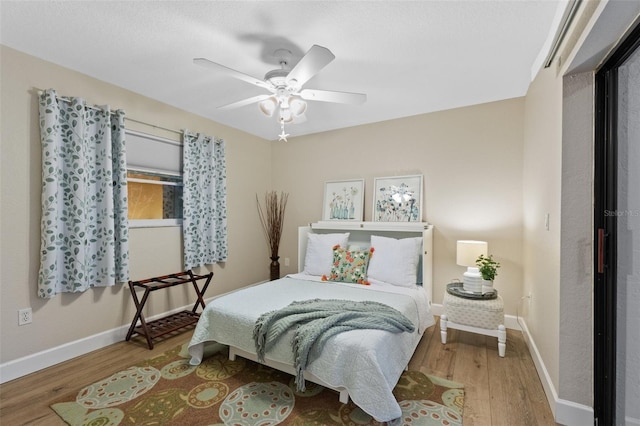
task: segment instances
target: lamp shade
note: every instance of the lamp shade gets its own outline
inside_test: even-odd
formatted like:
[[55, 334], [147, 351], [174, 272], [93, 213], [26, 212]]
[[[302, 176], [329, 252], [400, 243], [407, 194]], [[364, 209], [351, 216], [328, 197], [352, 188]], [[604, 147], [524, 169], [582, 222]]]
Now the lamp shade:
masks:
[[263, 114], [269, 117], [273, 116], [277, 103], [276, 104], [276, 99], [272, 96], [259, 103], [259, 107]]
[[471, 267], [476, 266], [476, 260], [481, 254], [486, 256], [488, 252], [488, 243], [484, 241], [466, 240], [457, 240], [457, 252], [456, 263], [461, 266]]
[[307, 105], [305, 101], [301, 99], [293, 98], [291, 98], [289, 103], [289, 107], [291, 111], [291, 112], [295, 117], [299, 116], [305, 112], [307, 107]]

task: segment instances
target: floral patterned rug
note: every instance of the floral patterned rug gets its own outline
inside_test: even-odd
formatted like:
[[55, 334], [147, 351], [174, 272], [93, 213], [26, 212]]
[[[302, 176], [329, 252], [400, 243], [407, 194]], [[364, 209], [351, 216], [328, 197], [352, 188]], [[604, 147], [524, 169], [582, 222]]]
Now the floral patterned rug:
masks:
[[[190, 366], [186, 343], [90, 385], [53, 403], [50, 407], [69, 425], [262, 425], [380, 425], [352, 402], [340, 404], [337, 393], [307, 381], [306, 392], [296, 392], [293, 376], [239, 357], [234, 361], [229, 361], [226, 349], [220, 349], [198, 366]], [[464, 392], [461, 384], [425, 375], [416, 371], [404, 371], [393, 392], [401, 406], [403, 416], [390, 424], [397, 425], [461, 425]]]

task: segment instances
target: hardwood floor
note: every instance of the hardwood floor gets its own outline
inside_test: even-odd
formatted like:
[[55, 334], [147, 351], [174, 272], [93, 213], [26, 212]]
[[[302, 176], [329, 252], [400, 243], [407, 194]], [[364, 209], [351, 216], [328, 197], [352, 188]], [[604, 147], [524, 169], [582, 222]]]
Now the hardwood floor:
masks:
[[[508, 329], [506, 357], [500, 359], [497, 352], [497, 339], [456, 330], [449, 330], [447, 346], [440, 343], [439, 323], [426, 331], [410, 363], [409, 368], [465, 384], [464, 425], [468, 426], [509, 425], [555, 425], [553, 418], [532, 360], [520, 332]], [[153, 351], [148, 350], [145, 341], [134, 336], [131, 342], [121, 342], [19, 379], [0, 385], [0, 425], [66, 425], [48, 405], [59, 397], [123, 369], [136, 362], [158, 354], [190, 340], [191, 329], [156, 343]]]
[[441, 345], [439, 319], [435, 326], [426, 331], [409, 365], [409, 369], [416, 369], [422, 372], [462, 383], [465, 387], [465, 397], [463, 417], [465, 426], [507, 425], [511, 426], [526, 425], [556, 425], [532, 359], [521, 332], [507, 329], [507, 344], [505, 358], [498, 357], [497, 338], [479, 335], [449, 328], [446, 345]]

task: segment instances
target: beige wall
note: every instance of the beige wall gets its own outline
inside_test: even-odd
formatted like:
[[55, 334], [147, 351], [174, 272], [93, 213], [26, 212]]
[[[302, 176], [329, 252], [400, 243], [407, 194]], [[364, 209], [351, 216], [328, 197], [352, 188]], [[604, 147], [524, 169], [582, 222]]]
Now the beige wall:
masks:
[[[40, 201], [40, 159], [35, 88], [54, 88], [63, 95], [81, 95], [90, 102], [124, 109], [131, 118], [174, 129], [187, 128], [224, 138], [227, 142], [229, 211], [229, 263], [214, 267], [215, 276], [209, 296], [267, 278], [268, 274], [267, 250], [256, 213], [255, 196], [271, 189], [290, 192], [280, 257], [290, 259], [291, 266], [282, 268], [283, 274], [297, 269], [297, 227], [320, 219], [325, 180], [365, 178], [365, 220], [371, 220], [371, 196], [374, 177], [413, 174], [424, 174], [423, 219], [435, 224], [434, 255], [434, 303], [441, 303], [446, 283], [461, 276], [465, 268], [455, 265], [455, 240], [460, 239], [481, 239], [489, 242], [490, 252], [503, 264], [495, 284], [505, 300], [506, 313], [514, 316], [522, 293], [523, 274], [522, 245], [523, 225], [522, 192], [524, 97], [394, 120], [271, 143], [2, 46], [2, 276], [2, 354], [1, 363], [129, 324], [134, 312], [127, 286], [91, 290], [79, 295], [63, 294], [48, 302], [35, 297], [38, 264]], [[180, 228], [132, 229], [131, 236], [132, 280], [181, 270]], [[165, 294], [155, 293], [150, 303], [150, 316], [191, 302], [188, 289], [173, 289]], [[30, 306], [34, 309], [34, 324], [17, 327], [17, 309]], [[168, 137], [173, 135], [129, 122], [127, 127]], [[248, 269], [246, 265], [264, 265]]]
[[[524, 322], [539, 353], [541, 363], [551, 382], [557, 398], [590, 407], [593, 403], [593, 331], [592, 300], [593, 272], [592, 268], [593, 186], [593, 73], [564, 77], [553, 63], [550, 68], [542, 69], [531, 84], [525, 99], [525, 121], [523, 182], [524, 230], [523, 252], [524, 276], [523, 295], [532, 295], [531, 300], [522, 302]], [[549, 230], [545, 228], [544, 215], [550, 213]]]
[[[36, 89], [54, 88], [62, 95], [83, 97], [91, 104], [108, 104], [113, 108], [122, 108], [130, 118], [172, 129], [187, 129], [222, 138], [226, 141], [228, 174], [228, 201], [229, 261], [223, 265], [213, 267], [215, 277], [206, 297], [268, 278], [267, 251], [256, 210], [255, 195], [270, 188], [271, 170], [271, 147], [269, 142], [103, 82], [1, 46], [1, 184], [0, 203], [1, 248], [0, 335], [0, 364], [130, 323], [134, 313], [131, 297], [126, 285], [91, 290], [80, 294], [62, 294], [51, 300], [39, 299], [36, 295], [40, 237], [40, 148]], [[155, 228], [131, 230], [131, 279], [138, 279], [182, 270], [181, 228]], [[154, 315], [192, 303], [193, 296], [186, 286], [152, 294], [148, 315]], [[17, 310], [26, 307], [33, 308], [33, 324], [17, 327]], [[177, 135], [127, 121], [128, 128], [175, 139]]]
[[[562, 140], [562, 78], [556, 74], [555, 66], [542, 70], [531, 84], [525, 99], [523, 186], [524, 247], [523, 260], [524, 270], [523, 295], [531, 295], [531, 299], [523, 300], [521, 305], [526, 324], [545, 363], [554, 387], [558, 389], [559, 374], [558, 365], [559, 308], [560, 296], [560, 247], [561, 213], [560, 204]], [[546, 217], [549, 213], [549, 229], [546, 228]]]
[[291, 266], [282, 272], [296, 271], [296, 251], [297, 238], [295, 227], [321, 219], [324, 182], [330, 180], [365, 178], [365, 220], [371, 220], [373, 177], [415, 174], [424, 174], [424, 194], [423, 219], [434, 224], [434, 303], [441, 303], [446, 284], [455, 278], [461, 278], [465, 268], [455, 264], [455, 247], [457, 239], [477, 239], [489, 241], [489, 251], [503, 265], [494, 284], [505, 300], [505, 312], [514, 316], [522, 291], [522, 147], [524, 99], [513, 99], [394, 120], [291, 139], [288, 143], [275, 143], [272, 150], [273, 187], [290, 193], [281, 256], [291, 258]]

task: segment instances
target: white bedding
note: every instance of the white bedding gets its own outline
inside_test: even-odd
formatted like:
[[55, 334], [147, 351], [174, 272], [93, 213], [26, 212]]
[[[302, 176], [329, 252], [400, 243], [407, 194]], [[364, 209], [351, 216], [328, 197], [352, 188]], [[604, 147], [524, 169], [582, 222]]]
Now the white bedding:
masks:
[[[275, 281], [244, 288], [215, 299], [208, 303], [199, 320], [189, 346], [192, 364], [197, 365], [202, 361], [205, 343], [213, 341], [234, 347], [252, 354], [256, 352], [252, 334], [255, 322], [261, 314], [284, 307], [293, 301], [318, 298], [325, 299], [373, 300], [394, 307], [407, 316], [416, 326], [416, 332], [395, 334], [379, 330], [354, 330], [338, 334], [330, 338], [317, 359], [311, 359], [306, 371], [332, 387], [346, 389], [353, 402], [381, 423], [401, 416], [400, 406], [391, 393], [402, 372], [407, 365], [425, 329], [435, 323], [426, 295], [421, 287], [410, 288], [387, 285], [364, 285], [326, 282], [305, 274], [296, 274]], [[264, 356], [268, 360], [293, 365], [291, 330]]]

